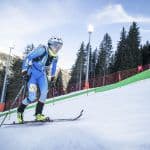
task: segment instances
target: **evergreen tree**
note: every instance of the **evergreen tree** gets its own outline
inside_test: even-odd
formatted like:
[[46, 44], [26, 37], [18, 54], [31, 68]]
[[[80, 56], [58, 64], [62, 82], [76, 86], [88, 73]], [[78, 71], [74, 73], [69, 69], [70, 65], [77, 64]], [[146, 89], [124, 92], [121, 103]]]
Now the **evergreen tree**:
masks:
[[96, 75], [100, 75], [103, 76], [104, 74], [104, 70], [105, 72], [104, 68], [105, 64], [106, 56], [103, 46], [101, 44], [100, 49], [98, 56], [98, 60], [96, 66], [96, 70], [95, 71]]
[[140, 38], [139, 27], [138, 27], [136, 22], [133, 22], [131, 26], [130, 27], [129, 32], [127, 38], [127, 46], [128, 44], [127, 52], [128, 60], [126, 69], [133, 68], [137, 67], [140, 63], [141, 64], [142, 59], [141, 58], [141, 53], [139, 48], [140, 46]]
[[5, 67], [3, 67], [0, 71], [0, 99], [1, 97], [3, 86], [4, 79], [5, 73]]
[[110, 74], [114, 72], [116, 72], [115, 63], [115, 58], [116, 58], [115, 54], [112, 54], [110, 63], [108, 69], [108, 73]]
[[150, 44], [148, 40], [145, 45], [141, 48], [142, 56], [142, 64], [145, 65], [150, 64]]
[[112, 42], [111, 38], [107, 32], [104, 36], [104, 37], [100, 45], [100, 50], [98, 56], [98, 60], [96, 66], [96, 74], [103, 75], [107, 74], [108, 72], [109, 65], [111, 61], [112, 47]]
[[127, 42], [127, 38], [125, 29], [123, 26], [122, 32], [121, 30], [120, 41], [118, 43], [116, 53], [115, 51], [114, 62], [115, 60], [114, 65], [113, 72], [115, 72], [123, 70], [128, 69], [128, 63], [130, 63], [129, 60], [129, 56], [130, 54], [128, 50]]
[[28, 44], [25, 49], [24, 53], [24, 57], [26, 57], [34, 48], [34, 44], [32, 43], [33, 44]]
[[56, 81], [56, 88], [59, 95], [62, 95], [64, 93], [63, 86], [62, 72], [61, 69], [58, 73], [58, 75]]
[[91, 55], [91, 78], [95, 78], [95, 74], [96, 66], [98, 58], [98, 52], [97, 47]]
[[120, 71], [136, 67], [140, 64], [142, 63], [142, 61], [141, 52], [139, 48], [140, 46], [140, 37], [139, 28], [135, 22], [134, 21], [130, 28], [127, 36], [126, 33], [124, 26], [121, 32], [120, 39], [119, 43], [118, 41], [117, 49], [115, 53], [114, 60], [114, 65], [112, 65], [111, 70], [111, 71], [116, 72], [116, 71]]
[[9, 78], [8, 87], [7, 89], [6, 100], [14, 100], [14, 99], [18, 93], [19, 89], [21, 88], [22, 82], [21, 70], [22, 60], [20, 58], [16, 57], [13, 59], [13, 63], [11, 67], [12, 73], [12, 74]]
[[72, 70], [71, 73], [71, 77], [68, 84], [68, 88], [70, 88], [70, 86], [74, 84], [75, 86], [75, 83], [77, 87], [75, 87], [80, 89], [81, 87], [81, 82], [85, 77], [85, 73], [86, 57], [86, 51], [84, 47], [85, 47], [84, 44], [84, 42], [82, 42], [82, 43], [79, 50], [78, 49], [77, 58], [74, 65], [73, 66], [71, 70]]

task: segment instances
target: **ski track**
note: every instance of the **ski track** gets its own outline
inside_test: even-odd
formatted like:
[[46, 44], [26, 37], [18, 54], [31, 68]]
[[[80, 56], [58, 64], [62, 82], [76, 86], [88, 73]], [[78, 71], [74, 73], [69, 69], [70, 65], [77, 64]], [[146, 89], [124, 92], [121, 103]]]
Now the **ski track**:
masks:
[[[72, 122], [61, 122], [47, 123], [43, 124], [7, 126], [3, 126], [0, 129], [0, 150], [15, 150], [19, 149], [24, 150], [88, 150], [150, 150], [150, 79], [146, 79], [123, 87], [112, 90], [99, 93], [89, 93], [88, 95], [84, 95], [76, 97], [53, 104], [45, 105], [44, 113], [52, 118], [61, 118], [75, 116], [79, 113], [81, 109], [85, 109], [83, 115], [79, 120]], [[34, 119], [34, 110], [26, 110], [24, 116], [25, 120], [29, 120]], [[5, 124], [16, 120], [16, 114], [12, 114], [6, 121]], [[2, 119], [0, 117], [0, 122]]]

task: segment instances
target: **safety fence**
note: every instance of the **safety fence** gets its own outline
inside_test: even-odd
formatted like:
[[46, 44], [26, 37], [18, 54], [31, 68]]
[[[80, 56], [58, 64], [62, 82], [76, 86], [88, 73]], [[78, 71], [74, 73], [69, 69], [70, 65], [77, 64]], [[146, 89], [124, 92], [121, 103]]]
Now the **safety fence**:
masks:
[[[143, 66], [139, 66], [136, 68], [131, 69], [127, 70], [120, 71], [110, 74], [103, 76], [99, 76], [98, 74], [95, 78], [89, 79], [89, 86], [90, 88], [94, 88], [103, 86], [115, 83], [125, 79], [132, 76], [145, 70], [150, 69], [150, 64]], [[75, 84], [70, 85], [67, 91], [67, 93], [68, 93], [80, 90], [80, 89], [84, 89], [85, 85], [85, 81], [82, 81], [81, 85], [79, 82], [73, 83]]]
[[[94, 88], [103, 86], [116, 83], [127, 78], [132, 76], [145, 70], [150, 69], [150, 64], [143, 66], [139, 66], [136, 68], [131, 69], [127, 70], [120, 71], [110, 74], [104, 76], [100, 76], [98, 75], [95, 77], [91, 79], [89, 79], [89, 88]], [[81, 81], [83, 82], [77, 82], [72, 84], [66, 89], [63, 88], [65, 87], [50, 88], [48, 92], [47, 98], [50, 98], [59, 96], [67, 94], [73, 92], [77, 91], [82, 90], [85, 88], [85, 81]], [[21, 95], [17, 100], [13, 108], [16, 108], [21, 102], [24, 97]], [[8, 110], [10, 108], [12, 101], [8, 100], [7, 100], [5, 104], [5, 110]]]

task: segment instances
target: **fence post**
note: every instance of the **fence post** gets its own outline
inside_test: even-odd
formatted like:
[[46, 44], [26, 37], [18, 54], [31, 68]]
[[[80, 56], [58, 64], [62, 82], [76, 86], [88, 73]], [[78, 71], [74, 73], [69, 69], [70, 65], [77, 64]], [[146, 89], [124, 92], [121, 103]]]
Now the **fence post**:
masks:
[[118, 73], [118, 80], [121, 81], [121, 74], [119, 70]]
[[3, 112], [4, 111], [5, 103], [0, 103], [0, 112]]
[[103, 87], [105, 84], [105, 74], [103, 77]]
[[137, 67], [138, 71], [138, 73], [142, 72], [143, 70], [143, 66], [142, 65], [138, 65], [138, 69]]

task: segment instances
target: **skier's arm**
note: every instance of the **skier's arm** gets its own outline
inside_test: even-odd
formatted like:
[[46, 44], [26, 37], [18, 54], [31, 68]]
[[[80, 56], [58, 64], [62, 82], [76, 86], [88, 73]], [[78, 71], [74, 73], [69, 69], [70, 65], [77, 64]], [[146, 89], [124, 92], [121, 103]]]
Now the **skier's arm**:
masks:
[[45, 53], [45, 48], [43, 47], [39, 47], [33, 51], [27, 55], [27, 56], [23, 62], [22, 68], [22, 72], [23, 72], [27, 71], [29, 67], [31, 62], [32, 62], [32, 60], [44, 54], [42, 53]]

